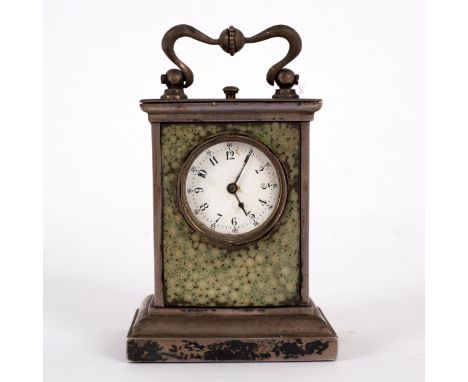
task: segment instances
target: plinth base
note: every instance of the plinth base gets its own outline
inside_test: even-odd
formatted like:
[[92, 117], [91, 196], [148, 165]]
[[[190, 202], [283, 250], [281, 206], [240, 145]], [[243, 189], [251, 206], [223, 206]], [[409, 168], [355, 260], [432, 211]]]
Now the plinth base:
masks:
[[127, 356], [129, 361], [138, 362], [234, 362], [257, 361], [316, 361], [335, 360], [337, 355], [337, 336], [319, 308], [311, 301], [309, 306], [263, 308], [157, 308], [152, 305], [152, 296], [148, 296], [136, 312], [127, 337]]

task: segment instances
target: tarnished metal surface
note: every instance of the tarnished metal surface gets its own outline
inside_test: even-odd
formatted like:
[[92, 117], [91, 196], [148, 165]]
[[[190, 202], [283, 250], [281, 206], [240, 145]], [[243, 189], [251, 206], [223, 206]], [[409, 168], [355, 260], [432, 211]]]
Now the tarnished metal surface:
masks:
[[196, 308], [156, 308], [152, 306], [152, 296], [148, 296], [136, 314], [128, 335], [127, 346], [127, 356], [130, 361], [139, 362], [200, 362], [223, 361], [316, 361], [337, 359], [337, 339], [336, 334], [320, 310], [309, 300], [309, 306], [299, 307], [267, 308], [208, 309]]
[[181, 339], [169, 339], [147, 340], [137, 339], [128, 341], [127, 352], [128, 360], [135, 362], [231, 362], [239, 361], [243, 362], [250, 361], [314, 361], [335, 360], [336, 341], [327, 339], [304, 338], [280, 339], [256, 339], [203, 339], [199, 340]]

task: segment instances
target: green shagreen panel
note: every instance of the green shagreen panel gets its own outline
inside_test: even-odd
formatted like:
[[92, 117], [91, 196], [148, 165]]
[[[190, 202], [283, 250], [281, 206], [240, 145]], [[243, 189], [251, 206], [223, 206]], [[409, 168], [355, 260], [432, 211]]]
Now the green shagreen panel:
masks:
[[[161, 133], [163, 189], [163, 268], [165, 305], [170, 306], [275, 306], [300, 304], [300, 199], [299, 195], [300, 179], [300, 124], [295, 122], [263, 122], [261, 123], [193, 123], [163, 124]], [[224, 132], [234, 132], [248, 135], [258, 140], [270, 148], [278, 157], [282, 163], [288, 178], [289, 197], [283, 216], [272, 232], [265, 238], [238, 249], [227, 249], [207, 242], [190, 228], [178, 210], [176, 202], [176, 182], [179, 171], [184, 159], [191, 150], [209, 137]]]

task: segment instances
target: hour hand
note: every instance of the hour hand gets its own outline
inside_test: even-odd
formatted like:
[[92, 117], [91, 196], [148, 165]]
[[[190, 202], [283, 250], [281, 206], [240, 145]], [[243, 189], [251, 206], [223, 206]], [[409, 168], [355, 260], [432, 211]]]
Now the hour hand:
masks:
[[241, 210], [244, 211], [245, 216], [248, 216], [249, 215], [245, 209], [244, 205], [245, 204], [241, 202], [237, 196], [236, 194], [237, 201], [239, 202], [238, 206], [243, 209]]
[[245, 209], [244, 205], [239, 199], [237, 194], [238, 188], [238, 186], [234, 183], [230, 183], [227, 187], [227, 191], [235, 196], [238, 202], [238, 207], [240, 207], [244, 212], [247, 217], [248, 215], [248, 214]]

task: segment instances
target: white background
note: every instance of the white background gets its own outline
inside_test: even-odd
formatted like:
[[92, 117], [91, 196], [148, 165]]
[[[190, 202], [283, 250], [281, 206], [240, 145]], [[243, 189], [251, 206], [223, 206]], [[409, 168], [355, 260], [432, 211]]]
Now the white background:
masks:
[[[423, 377], [424, 329], [423, 254], [423, 98], [423, 2], [396, 0], [304, 2], [265, 1], [228, 3], [216, 1], [166, 3], [147, 0], [119, 1], [87, 0], [78, 2], [47, 0], [45, 18], [45, 381], [141, 381], [166, 378], [173, 380], [289, 380], [304, 378], [326, 381], [421, 381]], [[133, 365], [125, 361], [125, 337], [135, 309], [152, 289], [152, 222], [150, 129], [145, 115], [138, 107], [139, 98], [158, 98], [163, 90], [158, 76], [173, 66], [162, 53], [159, 41], [166, 30], [178, 23], [189, 23], [214, 38], [231, 23], [249, 36], [279, 22], [293, 27], [302, 35], [303, 53], [288, 66], [300, 75], [300, 97], [323, 98], [324, 106], [316, 115], [311, 132], [311, 173], [310, 292], [340, 336], [340, 353], [337, 363], [174, 365]], [[288, 46], [281, 38], [247, 46], [233, 58], [216, 47], [185, 39], [178, 41], [176, 50], [195, 72], [195, 83], [186, 91], [189, 97], [221, 97], [224, 85], [237, 85], [240, 89], [239, 97], [270, 97], [274, 90], [264, 79], [268, 67], [283, 56]]]

